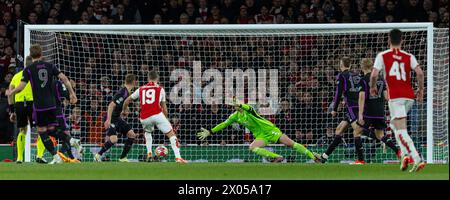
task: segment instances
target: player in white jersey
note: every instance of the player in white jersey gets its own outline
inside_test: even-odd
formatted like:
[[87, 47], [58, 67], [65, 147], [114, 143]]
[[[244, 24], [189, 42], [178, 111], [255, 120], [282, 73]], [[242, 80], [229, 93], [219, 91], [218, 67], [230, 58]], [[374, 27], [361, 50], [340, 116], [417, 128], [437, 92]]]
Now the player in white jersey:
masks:
[[187, 161], [182, 158], [180, 154], [180, 144], [174, 132], [170, 123], [167, 118], [168, 114], [166, 103], [165, 93], [164, 89], [157, 84], [159, 77], [156, 71], [150, 71], [148, 75], [148, 83], [145, 85], [140, 87], [130, 96], [125, 100], [123, 107], [123, 114], [126, 115], [128, 114], [128, 106], [131, 100], [135, 100], [139, 99], [140, 103], [140, 120], [145, 132], [146, 145], [147, 149], [147, 158], [148, 160], [152, 158], [152, 134], [155, 124], [158, 129], [168, 137], [170, 141], [172, 149], [175, 155], [175, 161], [179, 163], [187, 163]]
[[[401, 165], [400, 167], [403, 172], [408, 168], [408, 164], [413, 158], [414, 165], [410, 172], [416, 172], [422, 169], [426, 165], [416, 149], [412, 140], [407, 131], [407, 114], [414, 102], [415, 97], [419, 103], [423, 101], [424, 85], [424, 76], [423, 72], [414, 56], [404, 51], [400, 50], [402, 42], [402, 32], [398, 29], [392, 29], [389, 34], [389, 39], [390, 49], [380, 53], [376, 57], [373, 70], [370, 79], [370, 92], [372, 96], [376, 96], [377, 92], [376, 82], [380, 71], [384, 69], [387, 86], [389, 103], [388, 102], [391, 118], [391, 127], [394, 132], [396, 139], [402, 153]], [[411, 83], [411, 70], [414, 70], [416, 74], [418, 83], [418, 90], [415, 96]]]

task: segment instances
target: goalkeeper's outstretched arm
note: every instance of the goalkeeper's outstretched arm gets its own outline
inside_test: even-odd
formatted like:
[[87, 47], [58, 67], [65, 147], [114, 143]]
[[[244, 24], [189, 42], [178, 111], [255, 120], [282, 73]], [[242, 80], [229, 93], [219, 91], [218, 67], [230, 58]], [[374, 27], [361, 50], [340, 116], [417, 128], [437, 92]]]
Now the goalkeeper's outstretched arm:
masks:
[[217, 125], [213, 128], [209, 130], [205, 129], [206, 128], [201, 128], [201, 131], [196, 135], [200, 138], [199, 139], [203, 140], [207, 137], [213, 133], [216, 133], [227, 127], [233, 123], [237, 120], [237, 112], [236, 112], [231, 115], [230, 116], [227, 120]]

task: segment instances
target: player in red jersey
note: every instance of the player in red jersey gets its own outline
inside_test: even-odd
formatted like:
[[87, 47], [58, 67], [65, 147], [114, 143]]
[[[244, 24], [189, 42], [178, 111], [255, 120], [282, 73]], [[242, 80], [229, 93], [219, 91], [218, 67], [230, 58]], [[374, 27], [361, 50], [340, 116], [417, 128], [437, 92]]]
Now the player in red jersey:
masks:
[[[410, 172], [416, 172], [422, 169], [426, 165], [416, 149], [412, 140], [407, 131], [407, 114], [414, 102], [415, 98], [419, 102], [423, 102], [424, 86], [424, 74], [416, 59], [413, 55], [401, 50], [402, 38], [402, 32], [398, 29], [392, 29], [389, 34], [389, 39], [390, 49], [380, 53], [376, 57], [373, 70], [370, 79], [370, 92], [372, 96], [376, 96], [377, 92], [376, 82], [380, 71], [383, 70], [387, 85], [389, 103], [388, 103], [391, 116], [391, 127], [395, 134], [396, 139], [402, 153], [401, 166], [401, 171], [407, 170], [410, 159], [414, 159], [414, 164]], [[418, 83], [418, 90], [415, 96], [411, 83], [411, 70], [414, 70], [416, 74]]]
[[131, 100], [135, 100], [139, 99], [141, 111], [140, 112], [140, 120], [145, 132], [146, 145], [148, 154], [146, 158], [152, 160], [152, 138], [151, 133], [154, 129], [154, 125], [169, 138], [173, 151], [175, 155], [175, 161], [179, 163], [188, 163], [180, 155], [180, 145], [178, 140], [174, 132], [170, 123], [167, 118], [168, 114], [166, 103], [165, 93], [164, 89], [157, 84], [159, 77], [156, 71], [150, 71], [148, 75], [148, 83], [145, 85], [140, 87], [130, 96], [125, 100], [123, 107], [123, 114], [127, 116], [128, 110], [128, 106]]

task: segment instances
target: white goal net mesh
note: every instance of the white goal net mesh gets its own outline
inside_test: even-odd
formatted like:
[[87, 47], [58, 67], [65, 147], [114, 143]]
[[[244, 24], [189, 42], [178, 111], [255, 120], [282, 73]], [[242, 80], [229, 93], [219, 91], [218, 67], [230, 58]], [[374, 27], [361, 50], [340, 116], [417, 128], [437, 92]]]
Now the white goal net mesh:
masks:
[[[345, 117], [343, 102], [339, 109], [339, 115], [333, 119], [329, 113], [329, 106], [332, 100], [335, 87], [335, 78], [339, 69], [339, 58], [349, 56], [352, 60], [352, 70], [359, 72], [361, 58], [374, 58], [378, 52], [386, 50], [388, 29], [356, 30], [231, 30], [221, 31], [207, 30], [203, 31], [187, 29], [183, 31], [76, 31], [68, 32], [31, 30], [31, 44], [38, 43], [43, 46], [45, 58], [56, 65], [73, 81], [79, 101], [75, 106], [69, 105], [64, 108], [69, 123], [72, 136], [81, 139], [87, 151], [84, 155], [83, 161], [92, 161], [93, 154], [99, 151], [107, 136], [103, 124], [108, 103], [122, 84], [126, 74], [137, 74], [139, 86], [145, 84], [148, 71], [153, 69], [159, 71], [161, 85], [165, 88], [168, 100], [169, 118], [181, 143], [181, 154], [186, 160], [216, 162], [260, 162], [265, 160], [247, 150], [254, 136], [241, 126], [234, 124], [204, 141], [200, 141], [194, 134], [202, 127], [210, 128], [223, 121], [234, 111], [225, 104], [233, 95], [255, 107], [260, 114], [274, 123], [288, 136], [318, 153], [324, 152], [333, 137], [336, 126]], [[448, 162], [448, 29], [436, 29], [434, 36], [434, 120], [433, 124], [435, 144], [433, 159]], [[422, 155], [426, 156], [427, 126], [426, 98], [423, 104], [414, 104], [409, 117], [409, 131]], [[403, 49], [415, 55], [426, 72], [427, 69], [427, 30], [404, 30]], [[366, 162], [396, 162], [395, 152], [370, 137], [364, 137], [364, 149]], [[128, 159], [144, 161], [146, 154], [142, 127], [139, 122], [138, 103], [131, 105], [131, 113], [126, 120], [130, 123], [134, 131], [140, 135], [129, 153]], [[355, 160], [352, 133], [348, 130], [343, 142], [331, 156], [329, 162], [346, 162]], [[284, 156], [288, 162], [307, 162], [307, 158], [286, 147], [278, 145], [270, 145], [266, 147]], [[119, 143], [106, 154], [106, 160], [116, 161], [122, 150], [121, 144], [126, 136], [119, 136]], [[170, 146], [169, 139], [156, 130], [153, 134], [154, 148], [161, 143]], [[168, 160], [172, 161], [173, 155], [170, 148]], [[35, 152], [33, 144], [32, 157]], [[389, 115], [385, 118], [389, 123]], [[388, 128], [386, 134], [391, 134]]]

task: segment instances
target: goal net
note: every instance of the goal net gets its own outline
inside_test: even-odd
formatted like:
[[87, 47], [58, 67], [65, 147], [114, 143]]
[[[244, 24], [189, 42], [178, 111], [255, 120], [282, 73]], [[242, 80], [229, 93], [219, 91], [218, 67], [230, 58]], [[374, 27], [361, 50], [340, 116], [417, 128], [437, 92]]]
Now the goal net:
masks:
[[[374, 59], [377, 53], [388, 48], [387, 34], [391, 28], [398, 27], [404, 32], [404, 50], [415, 55], [426, 73], [426, 93], [424, 103], [415, 103], [409, 114], [408, 129], [419, 151], [428, 161], [448, 162], [448, 29], [427, 29], [431, 24], [367, 24], [361, 25], [335, 24], [324, 27], [319, 25], [189, 26], [154, 26], [138, 25], [86, 26], [80, 25], [66, 26], [25, 26], [25, 52], [30, 44], [40, 43], [43, 47], [45, 59], [56, 65], [72, 80], [79, 101], [75, 106], [66, 104], [65, 113], [73, 137], [80, 138], [86, 150], [82, 161], [92, 161], [95, 153], [99, 151], [106, 138], [104, 123], [108, 102], [123, 83], [125, 74], [135, 74], [138, 78], [138, 85], [146, 84], [148, 70], [157, 70], [160, 75], [160, 84], [165, 88], [169, 112], [169, 119], [181, 143], [181, 154], [185, 159], [195, 162], [267, 162], [247, 149], [254, 138], [251, 133], [242, 126], [234, 124], [204, 141], [198, 139], [195, 134], [203, 127], [208, 129], [227, 119], [234, 109], [226, 105], [233, 96], [253, 106], [263, 116], [278, 126], [283, 133], [315, 152], [322, 153], [331, 142], [337, 125], [345, 117], [343, 101], [336, 118], [331, 117], [329, 108], [334, 94], [336, 76], [339, 71], [339, 59], [345, 55], [351, 58], [353, 71], [360, 72], [360, 62], [362, 58]], [[144, 162], [146, 155], [144, 132], [139, 120], [139, 103], [132, 103], [130, 115], [125, 119], [139, 136], [127, 157], [132, 160]], [[397, 161], [394, 152], [375, 139], [367, 132], [363, 137], [366, 161], [380, 163]], [[330, 162], [347, 162], [355, 160], [353, 139], [350, 128], [344, 136], [344, 141], [331, 156]], [[275, 144], [265, 147], [284, 156], [288, 162], [309, 162], [307, 158], [284, 146]], [[105, 160], [116, 161], [122, 150], [122, 144], [126, 136], [119, 135], [119, 142], [106, 154]], [[159, 145], [171, 146], [169, 140], [160, 132], [156, 130], [152, 133], [154, 148]], [[31, 160], [34, 160], [35, 152], [34, 144], [36, 135], [34, 130], [29, 141]], [[173, 152], [170, 147], [168, 161], [173, 161]], [[386, 134], [394, 140], [388, 127]], [[428, 42], [431, 34], [434, 42]], [[389, 124], [389, 112], [386, 119]]]

